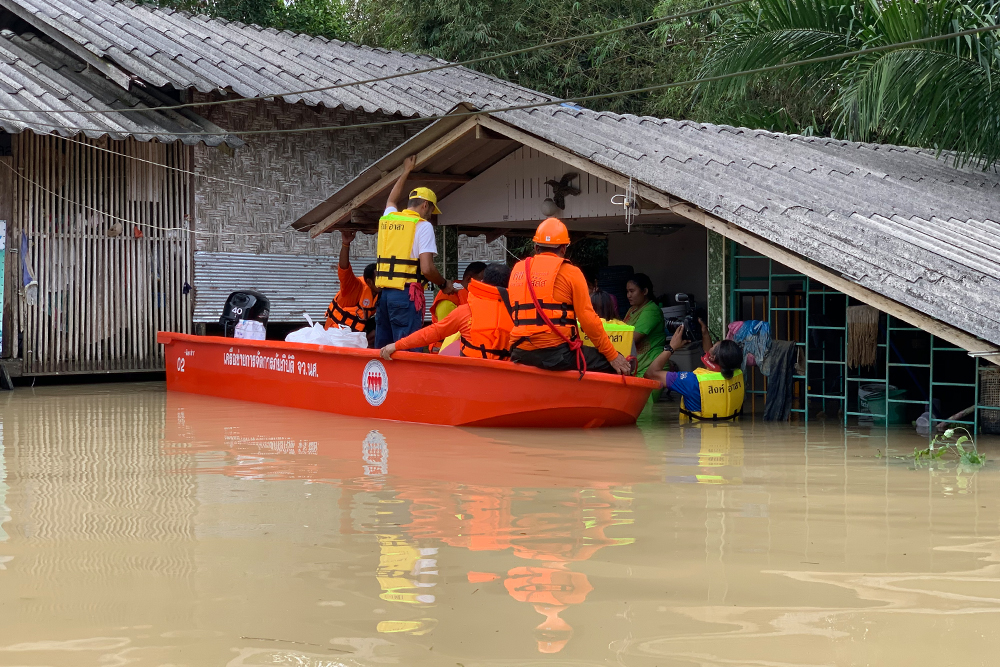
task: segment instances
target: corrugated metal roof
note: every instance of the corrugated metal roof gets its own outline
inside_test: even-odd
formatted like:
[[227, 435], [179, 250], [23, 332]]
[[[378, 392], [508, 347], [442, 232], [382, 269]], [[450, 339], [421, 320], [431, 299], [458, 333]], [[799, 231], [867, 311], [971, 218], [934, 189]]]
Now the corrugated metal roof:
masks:
[[749, 232], [844, 275], [861, 286], [991, 342], [1000, 342], [1000, 174], [971, 167], [959, 168], [928, 150], [790, 135], [733, 127], [558, 107], [496, 114], [497, 118], [661, 192], [686, 201]]
[[[74, 56], [30, 33], [19, 35], [4, 29], [0, 34], [0, 109], [25, 109], [25, 111], [0, 111], [0, 127], [12, 134], [28, 129], [47, 134], [56, 131], [51, 125], [62, 125], [92, 128], [86, 135], [92, 138], [107, 135], [116, 140], [130, 136], [145, 141], [153, 139], [170, 142], [180, 139], [186, 143], [196, 143], [203, 140], [197, 133], [220, 131], [218, 127], [192, 113], [141, 111], [163, 103], [140, 89], [124, 90]], [[223, 137], [213, 136], [203, 138], [209, 146], [222, 143]], [[195, 134], [189, 137], [162, 134], [188, 131]], [[59, 135], [70, 136], [77, 134], [77, 130], [59, 130]], [[243, 145], [241, 140], [230, 137], [227, 142], [232, 146]], [[120, 113], [111, 109], [133, 108], [136, 112]], [[34, 109], [46, 110], [59, 109], [59, 113], [27, 111]], [[102, 111], [80, 115], [78, 111]]]
[[[58, 31], [84, 48], [153, 86], [170, 86], [183, 90], [193, 88], [203, 92], [230, 90], [243, 97], [328, 86], [445, 64], [432, 58], [269, 29], [126, 2], [99, 0], [12, 0], [32, 14], [29, 20], [41, 30]], [[462, 67], [375, 83], [307, 94], [283, 96], [284, 101], [410, 116], [423, 116], [444, 113], [460, 102], [471, 102], [482, 109], [552, 99], [539, 93]]]
[[[768, 241], [834, 271], [876, 293], [993, 343], [1000, 343], [1000, 174], [971, 167], [959, 168], [928, 150], [790, 135], [734, 127], [615, 114], [562, 106], [491, 114], [493, 118], [665, 194], [687, 202]], [[455, 126], [442, 119], [377, 162], [382, 174], [394, 170], [417, 141], [429, 145]], [[362, 190], [368, 170], [329, 198], [321, 207], [333, 208]], [[476, 146], [464, 137], [447, 147], [451, 157]], [[503, 135], [503, 126], [490, 125]]]

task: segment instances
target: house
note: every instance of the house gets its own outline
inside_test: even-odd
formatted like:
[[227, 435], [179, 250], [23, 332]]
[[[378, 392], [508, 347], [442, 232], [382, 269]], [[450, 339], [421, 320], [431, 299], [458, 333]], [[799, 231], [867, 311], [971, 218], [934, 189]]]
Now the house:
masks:
[[[0, 126], [6, 133], [0, 143], [0, 192], [5, 192], [0, 217], [8, 222], [3, 317], [3, 354], [11, 371], [28, 375], [159, 370], [164, 362], [154, 336], [159, 329], [186, 331], [217, 323], [225, 298], [235, 289], [257, 287], [272, 296], [271, 322], [301, 322], [303, 310], [320, 317], [337, 287], [335, 265], [339, 238], [309, 239], [288, 226], [378, 157], [414, 134], [422, 124], [407, 121], [443, 113], [468, 99], [485, 106], [523, 104], [548, 97], [463, 68], [451, 68], [358, 86], [354, 82], [446, 65], [434, 59], [288, 33], [140, 5], [99, 0], [0, 0]], [[502, 257], [503, 240], [461, 239], [451, 244], [452, 272], [461, 262]], [[374, 255], [371, 239], [355, 245], [359, 263]], [[351, 128], [369, 122], [406, 121], [376, 128]], [[268, 134], [292, 128], [296, 133]]]
[[[0, 220], [6, 220], [2, 352], [9, 368], [28, 375], [156, 370], [163, 367], [156, 330], [206, 330], [231, 290], [256, 286], [272, 297], [272, 322], [296, 322], [304, 310], [318, 316], [337, 287], [333, 268], [341, 225], [371, 229], [406, 154], [421, 157], [412, 184], [433, 186], [445, 201], [440, 230], [444, 262], [453, 274], [462, 261], [504, 259], [504, 236], [526, 235], [552, 205], [550, 180], [572, 182], [581, 192], [567, 197], [562, 213], [575, 233], [607, 236], [611, 264], [648, 272], [662, 291], [691, 293], [704, 305], [717, 336], [733, 320], [760, 319], [803, 350], [802, 371], [795, 376], [796, 411], [864, 417], [864, 387], [880, 386], [887, 398], [883, 413], [913, 412], [935, 404], [938, 417], [972, 404], [971, 424], [1000, 418], [990, 407], [1000, 405], [998, 302], [1000, 257], [995, 218], [1000, 182], [996, 172], [957, 167], [932, 152], [591, 111], [442, 61], [108, 0], [0, 0], [0, 163]], [[875, 367], [853, 368], [848, 361], [849, 308], [866, 303], [879, 311]], [[358, 264], [375, 255], [369, 236], [355, 250]], [[754, 402], [767, 388], [756, 370], [750, 384]]]
[[[933, 405], [941, 418], [978, 405], [965, 421], [1000, 426], [1000, 380], [994, 365], [1000, 363], [1000, 246], [995, 212], [1000, 201], [1000, 176], [995, 172], [957, 166], [929, 151], [592, 111], [564, 103], [523, 110], [476, 114], [462, 106], [389, 153], [292, 225], [315, 238], [368, 214], [383, 200], [406, 154], [417, 154], [419, 170], [470, 179], [445, 189], [439, 223], [473, 235], [476, 229], [504, 229], [508, 234], [527, 233], [546, 215], [545, 201], [552, 193], [544, 184], [575, 173], [580, 194], [568, 198], [562, 216], [573, 231], [607, 234], [611, 264], [627, 264], [652, 276], [656, 285], [690, 293], [708, 306], [709, 323], [718, 338], [731, 320], [767, 320], [776, 336], [802, 348], [801, 371], [794, 376], [797, 412], [866, 417], [862, 393], [879, 387], [887, 397], [885, 413], [900, 421]], [[875, 363], [852, 368], [848, 357], [849, 307], [863, 304], [877, 308], [878, 326], [871, 339]], [[764, 378], [755, 370], [750, 391], [765, 394]], [[629, 217], [620, 205], [623, 195], [639, 204]]]

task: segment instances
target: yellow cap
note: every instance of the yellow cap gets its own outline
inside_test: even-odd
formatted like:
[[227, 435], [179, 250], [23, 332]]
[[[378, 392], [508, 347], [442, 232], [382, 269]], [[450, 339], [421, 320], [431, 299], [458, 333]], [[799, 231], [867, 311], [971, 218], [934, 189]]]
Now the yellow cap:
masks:
[[433, 213], [440, 215], [441, 212], [437, 205], [437, 198], [435, 193], [431, 189], [424, 187], [419, 187], [412, 190], [409, 195], [409, 199], [422, 199], [431, 202], [433, 206]]

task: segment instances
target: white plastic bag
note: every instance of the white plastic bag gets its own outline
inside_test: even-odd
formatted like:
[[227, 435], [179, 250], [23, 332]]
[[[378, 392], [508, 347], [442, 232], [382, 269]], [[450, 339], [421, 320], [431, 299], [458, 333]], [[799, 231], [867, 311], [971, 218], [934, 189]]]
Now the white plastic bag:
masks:
[[289, 333], [284, 340], [287, 342], [306, 343], [317, 344], [326, 344], [326, 332], [322, 324], [314, 323], [308, 314], [304, 313], [303, 314], [309, 326]]
[[323, 325], [313, 322], [308, 314], [302, 313], [310, 326], [289, 333], [285, 338], [286, 342], [306, 343], [342, 347], [367, 348], [368, 342], [366, 334], [362, 332], [355, 332], [348, 327], [324, 329]]
[[324, 344], [339, 347], [368, 348], [368, 340], [367, 335], [363, 332], [356, 332], [348, 327], [340, 326], [342, 327], [326, 329], [325, 334], [328, 341]]

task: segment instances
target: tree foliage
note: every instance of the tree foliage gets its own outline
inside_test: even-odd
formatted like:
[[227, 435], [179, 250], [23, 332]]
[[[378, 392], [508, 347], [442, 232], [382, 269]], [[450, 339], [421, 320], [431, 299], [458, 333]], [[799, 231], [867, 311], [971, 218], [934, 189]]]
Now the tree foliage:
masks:
[[[425, 53], [450, 61], [462, 61], [649, 20], [706, 5], [703, 0], [521, 0], [360, 0], [353, 14], [352, 36], [360, 42]], [[565, 98], [634, 89], [691, 76], [697, 72], [715, 16], [708, 13], [697, 20], [658, 25], [476, 64], [475, 69], [543, 92]], [[679, 90], [664, 94], [639, 94], [587, 103], [590, 107], [638, 114], [686, 116], [692, 100], [692, 90]]]
[[[361, 0], [146, 0], [228, 19], [438, 57], [450, 61], [463, 61], [702, 8], [706, 11], [684, 19], [479, 63], [474, 69], [556, 96], [568, 98], [621, 91], [836, 54], [994, 24], [999, 21], [997, 0], [794, 0], [748, 0], [747, 4], [719, 11], [709, 9], [716, 0]], [[955, 152], [958, 162], [995, 163], [1000, 156], [1000, 93], [995, 82], [1000, 56], [996, 32], [982, 34], [751, 77], [592, 101], [585, 106], [603, 110], [740, 125], [795, 133], [832, 135], [858, 140], [908, 144]]]
[[203, 14], [227, 20], [330, 38], [346, 39], [350, 38], [347, 19], [350, 7], [340, 0], [293, 0], [287, 3], [282, 0], [138, 0], [145, 3], [167, 8], [179, 9], [198, 14]]
[[[913, 145], [954, 152], [956, 162], [989, 165], [1000, 159], [1000, 97], [995, 80], [1000, 71], [1000, 48], [995, 31], [847, 58], [836, 61], [793, 68], [777, 76], [740, 77], [703, 85], [698, 93], [706, 99], [757, 102], [778, 84], [780, 90], [794, 94], [797, 106], [781, 106], [793, 124], [855, 140]], [[723, 28], [702, 72], [706, 76], [730, 73], [947, 34], [998, 23], [997, 7], [984, 4], [969, 5], [957, 0], [888, 0], [758, 0]]]

